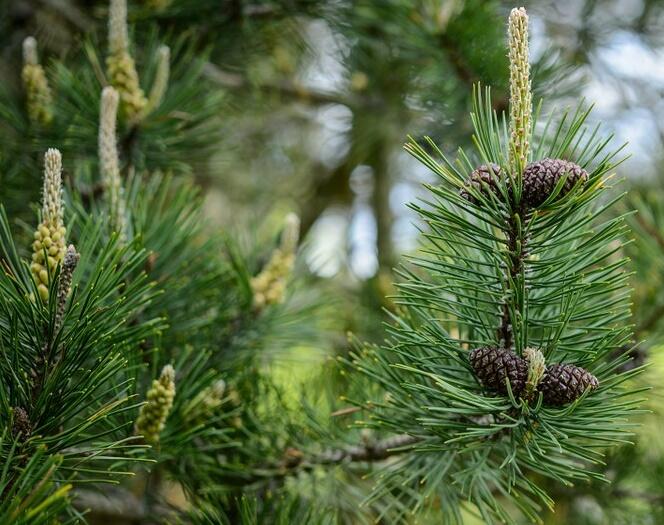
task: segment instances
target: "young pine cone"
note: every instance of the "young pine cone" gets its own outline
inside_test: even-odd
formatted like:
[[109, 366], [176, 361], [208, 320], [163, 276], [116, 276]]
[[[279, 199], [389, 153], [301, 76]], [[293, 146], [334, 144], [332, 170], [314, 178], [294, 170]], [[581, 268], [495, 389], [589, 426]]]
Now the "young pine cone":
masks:
[[542, 392], [543, 396], [543, 404], [551, 406], [560, 406], [571, 402], [577, 399], [589, 388], [594, 391], [599, 385], [597, 378], [589, 372], [582, 368], [571, 364], [555, 364], [547, 367], [545, 374], [538, 386], [538, 390]]
[[25, 441], [30, 435], [32, 430], [30, 419], [26, 411], [21, 407], [14, 407], [14, 415], [12, 431], [13, 436], [16, 437], [20, 434]]
[[583, 168], [572, 162], [559, 159], [551, 159], [547, 158], [543, 160], [529, 164], [525, 169], [523, 175], [523, 189], [522, 198], [524, 203], [529, 207], [534, 208], [543, 204], [552, 193], [561, 177], [567, 176], [563, 186], [557, 196], [558, 199], [569, 193], [579, 180], [584, 182], [588, 180], [588, 174]]
[[486, 165], [481, 165], [473, 171], [471, 173], [469, 178], [464, 185], [460, 192], [461, 197], [476, 205], [480, 203], [469, 193], [468, 189], [472, 188], [480, 192], [481, 194], [486, 196], [489, 191], [499, 198], [500, 192], [497, 186], [501, 176], [501, 169], [499, 165], [495, 164], [490, 164]]
[[514, 352], [502, 348], [488, 347], [482, 347], [471, 351], [469, 358], [476, 375], [485, 387], [503, 394], [507, 394], [506, 379], [509, 379], [512, 392], [517, 397], [521, 394], [528, 378], [528, 364], [526, 360], [518, 356]]
[[175, 371], [171, 365], [165, 365], [158, 379], [153, 380], [151, 388], [148, 391], [146, 397], [147, 402], [142, 406], [135, 425], [137, 433], [143, 435], [146, 442], [153, 444], [158, 443], [173, 404], [176, 390], [175, 385]]

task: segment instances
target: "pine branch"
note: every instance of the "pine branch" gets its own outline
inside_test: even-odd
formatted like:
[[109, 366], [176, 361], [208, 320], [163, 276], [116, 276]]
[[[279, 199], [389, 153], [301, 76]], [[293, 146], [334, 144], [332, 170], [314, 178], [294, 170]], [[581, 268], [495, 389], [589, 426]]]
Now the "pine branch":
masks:
[[401, 454], [417, 443], [421, 441], [421, 438], [405, 434], [388, 437], [376, 442], [368, 442], [361, 444], [335, 449], [331, 449], [319, 454], [303, 460], [302, 464], [311, 466], [320, 465], [340, 464], [346, 462], [371, 462], [384, 460], [392, 456]]
[[[351, 108], [363, 108], [380, 106], [380, 102], [377, 98], [354, 95], [345, 95], [308, 88], [294, 81], [283, 79], [264, 81], [255, 86], [264, 91], [279, 93], [303, 102], [318, 104], [341, 104]], [[246, 89], [251, 86], [250, 82], [241, 74], [226, 71], [207, 61], [203, 69], [203, 73], [208, 79], [225, 88], [236, 90]]]
[[[532, 138], [531, 100], [527, 46], [527, 16], [524, 9], [515, 9], [510, 16], [511, 106], [509, 125], [494, 112], [489, 94], [476, 90], [472, 114], [476, 155], [460, 151], [456, 160], [448, 159], [432, 139], [425, 138], [424, 144], [412, 139], [405, 149], [440, 177], [439, 183], [427, 187], [431, 197], [411, 206], [427, 225], [423, 249], [401, 271], [396, 302], [400, 307], [384, 346], [362, 345], [351, 354], [351, 365], [385, 390], [374, 398], [373, 423], [397, 434], [417, 435], [426, 440], [427, 447], [412, 447], [395, 469], [385, 471], [369, 501], [386, 501], [395, 491], [408, 492], [392, 507], [401, 514], [421, 507], [428, 501], [472, 501], [487, 522], [516, 522], [507, 512], [507, 505], [516, 503], [527, 518], [535, 520], [543, 505], [553, 507], [553, 501], [527, 473], [531, 472], [564, 482], [602, 477], [588, 466], [602, 461], [599, 450], [627, 437], [629, 416], [638, 413], [638, 401], [620, 386], [640, 370], [618, 372], [628, 356], [611, 357], [612, 350], [630, 341], [628, 276], [621, 252], [626, 229], [623, 216], [605, 216], [618, 198], [600, 203], [618, 152], [604, 151], [608, 142], [584, 128], [588, 111], [582, 108], [556, 122], [545, 122], [545, 132]], [[581, 378], [572, 397], [566, 383], [548, 388], [561, 369]], [[488, 373], [505, 358], [507, 362], [494, 383]], [[495, 346], [513, 347], [517, 354], [530, 347], [525, 358]], [[548, 390], [538, 387], [546, 366]], [[538, 402], [529, 393], [528, 383], [538, 390]], [[588, 426], [601, 430], [588, 437]], [[501, 389], [506, 375], [511, 388]]]
[[162, 523], [166, 520], [173, 520], [179, 513], [174, 507], [161, 503], [149, 504], [125, 488], [119, 487], [106, 487], [103, 493], [87, 489], [79, 489], [74, 492], [73, 506], [80, 511], [89, 511], [92, 517], [111, 519], [129, 523]]
[[[524, 268], [524, 261], [526, 250], [527, 239], [523, 233], [521, 226], [521, 218], [525, 216], [523, 205], [514, 213], [508, 222], [507, 231], [507, 245], [509, 252], [507, 274], [507, 283], [522, 288], [514, 293], [510, 293], [503, 304], [501, 322], [498, 334], [498, 339], [505, 348], [511, 348], [514, 342], [514, 324], [512, 318], [511, 307], [516, 312], [522, 312], [525, 289], [522, 285], [525, 281]], [[519, 304], [514, 303], [519, 300]]]
[[664, 504], [664, 495], [655, 493], [640, 491], [625, 489], [616, 489], [611, 491], [612, 495], [617, 498], [634, 499], [641, 500], [650, 504], [655, 504], [659, 505]]
[[41, 3], [58, 13], [75, 27], [82, 33], [86, 33], [92, 30], [94, 26], [94, 21], [90, 18], [72, 2], [67, 0], [40, 0]]
[[331, 448], [319, 453], [309, 454], [291, 446], [285, 450], [281, 460], [247, 469], [236, 477], [238, 485], [251, 485], [271, 480], [277, 480], [296, 475], [301, 472], [308, 472], [320, 467], [326, 467], [352, 463], [379, 462], [410, 451], [414, 445], [420, 442], [420, 438], [406, 434], [392, 436], [375, 442], [369, 441], [359, 444], [336, 448]]

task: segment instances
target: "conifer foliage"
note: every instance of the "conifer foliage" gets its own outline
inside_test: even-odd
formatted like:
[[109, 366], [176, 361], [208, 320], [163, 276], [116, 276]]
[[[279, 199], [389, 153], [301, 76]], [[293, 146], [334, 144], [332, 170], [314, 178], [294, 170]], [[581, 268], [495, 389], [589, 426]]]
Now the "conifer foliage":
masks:
[[601, 475], [589, 467], [600, 462], [610, 446], [629, 439], [629, 417], [638, 412], [638, 402], [623, 385], [638, 369], [626, 372], [620, 366], [628, 359], [615, 351], [630, 338], [626, 259], [620, 255], [626, 232], [624, 218], [607, 213], [618, 198], [611, 190], [611, 172], [618, 160], [596, 129], [586, 130], [587, 109], [581, 107], [573, 112], [555, 112], [545, 121], [532, 109], [528, 60], [528, 18], [524, 8], [512, 10], [509, 18], [510, 106], [508, 123], [492, 110], [489, 90], [476, 89], [473, 116], [476, 150], [450, 161], [431, 140], [409, 142], [405, 148], [439, 177], [440, 184], [428, 187], [430, 199], [412, 206], [428, 224], [421, 252], [402, 268], [397, 303], [401, 306], [384, 347], [361, 346], [352, 360], [353, 367], [383, 386], [385, 394], [364, 405], [370, 415], [365, 424], [378, 430], [411, 436], [412, 442], [395, 463], [385, 467], [377, 481], [373, 498], [396, 493], [392, 506], [405, 515], [433, 501], [440, 501], [448, 523], [462, 522], [461, 508], [466, 501], [488, 523], [517, 521], [514, 509], [536, 522], [543, 508], [555, 505], [537, 483], [542, 475], [569, 486]]
[[[109, 515], [117, 520], [178, 521], [203, 504], [212, 488], [224, 495], [215, 511], [224, 521], [241, 514], [243, 477], [263, 466], [257, 454], [259, 440], [284, 428], [265, 428], [257, 413], [261, 393], [272, 388], [259, 366], [281, 344], [304, 338], [296, 331], [303, 319], [311, 320], [312, 305], [305, 300], [292, 305], [291, 280], [299, 243], [299, 219], [292, 213], [268, 233], [282, 237], [280, 242], [245, 248], [229, 236], [214, 234], [204, 222], [199, 191], [184, 175], [211, 150], [221, 100], [217, 92], [199, 97], [207, 88], [200, 75], [203, 60], [182, 38], [169, 47], [153, 34], [145, 53], [151, 66], [149, 95], [142, 90], [129, 41], [126, 1], [112, 0], [109, 6], [106, 70], [88, 41], [84, 65], [57, 62], [45, 70], [38, 61], [36, 38], [28, 37], [24, 45], [23, 92], [14, 100], [2, 100], [2, 113], [12, 118], [6, 124], [24, 135], [1, 152], [24, 159], [31, 175], [39, 155], [42, 174], [41, 208], [29, 227], [0, 211], [0, 461], [0, 523], [94, 523]], [[165, 481], [178, 484], [188, 502], [175, 508], [163, 502]], [[145, 485], [146, 506], [132, 493], [132, 478]], [[31, 214], [28, 204], [10, 203], [23, 217]], [[279, 456], [283, 450], [276, 444], [266, 452]]]
[[[505, 116], [493, 110], [490, 90], [476, 87], [472, 115], [475, 149], [450, 161], [432, 139], [410, 140], [405, 149], [438, 176], [425, 201], [411, 205], [426, 223], [421, 250], [402, 266], [387, 339], [382, 345], [358, 344], [343, 368], [344, 408], [325, 382], [315, 382], [312, 395], [297, 405], [268, 368], [282, 348], [316, 344], [326, 297], [297, 286], [301, 220], [291, 212], [252, 243], [206, 225], [200, 192], [187, 175], [208, 165], [217, 142], [224, 97], [202, 74], [207, 56], [188, 35], [129, 30], [127, 0], [110, 0], [99, 33], [85, 38], [77, 61], [55, 60], [42, 67], [35, 38], [25, 39], [20, 95], [2, 92], [0, 110], [13, 134], [0, 147], [31, 179], [41, 177], [41, 208], [32, 210], [22, 198], [8, 199], [0, 217], [0, 523], [33, 524], [104, 522], [209, 524], [410, 522], [418, 511], [434, 506], [445, 524], [461, 523], [471, 513], [488, 523], [538, 520], [543, 508], [555, 505], [544, 489], [544, 479], [564, 486], [604, 477], [596, 468], [614, 444], [627, 442], [640, 402], [629, 382], [641, 369], [626, 367], [623, 351], [630, 339], [628, 278], [623, 255], [625, 217], [611, 213], [619, 197], [612, 189], [612, 170], [621, 160], [596, 129], [587, 129], [588, 108], [554, 113], [546, 120], [533, 107], [528, 48], [528, 18], [524, 8], [512, 10], [508, 23], [510, 103]], [[194, 16], [192, 2], [154, 0], [129, 10], [167, 20]], [[217, 4], [206, 3], [206, 13], [219, 11]], [[353, 425], [337, 423], [348, 415]]]

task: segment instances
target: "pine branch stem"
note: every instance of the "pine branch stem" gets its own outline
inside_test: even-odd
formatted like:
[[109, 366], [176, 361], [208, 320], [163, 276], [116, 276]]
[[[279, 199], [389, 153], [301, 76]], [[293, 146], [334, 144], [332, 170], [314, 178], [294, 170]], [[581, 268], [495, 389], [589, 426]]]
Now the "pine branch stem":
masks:
[[306, 455], [304, 452], [292, 447], [285, 450], [283, 460], [265, 465], [257, 466], [246, 471], [246, 475], [237, 477], [235, 485], [244, 486], [279, 480], [304, 472], [310, 471], [318, 467], [333, 466], [348, 463], [375, 462], [385, 460], [390, 457], [402, 454], [408, 451], [422, 439], [406, 434], [400, 434], [377, 441], [329, 449], [317, 454]]
[[370, 442], [359, 445], [355, 445], [337, 449], [331, 449], [311, 458], [312, 464], [338, 464], [346, 461], [359, 462], [365, 462], [380, 461], [405, 452], [412, 446], [421, 441], [420, 438], [406, 434], [397, 435], [375, 442]]
[[[312, 89], [290, 80], [284, 79], [266, 82], [254, 86], [262, 90], [279, 93], [305, 102], [319, 104], [342, 104], [351, 108], [364, 107], [377, 107], [381, 105], [381, 101], [375, 97], [370, 97], [354, 95], [343, 95], [331, 92]], [[208, 79], [225, 88], [236, 90], [245, 90], [250, 87], [249, 82], [243, 75], [223, 70], [214, 64], [207, 62], [203, 69], [203, 73]]]
[[[274, 468], [276, 468], [277, 477], [285, 477], [301, 471], [309, 471], [318, 466], [330, 466], [345, 463], [368, 462], [382, 461], [390, 457], [407, 452], [422, 439], [408, 434], [400, 434], [377, 441], [370, 441], [338, 448], [331, 448], [320, 453], [307, 456], [297, 449], [287, 449], [284, 460], [262, 472], [264, 473], [275, 472]], [[259, 478], [265, 477], [260, 474]]]
[[173, 519], [178, 513], [176, 509], [162, 503], [148, 505], [135, 495], [126, 489], [119, 488], [106, 488], [103, 493], [87, 489], [80, 489], [75, 492], [74, 506], [81, 511], [89, 510], [91, 516], [99, 518], [111, 518], [115, 521], [121, 521], [125, 523], [162, 523], [168, 519]]
[[[299, 472], [311, 470], [318, 466], [331, 466], [347, 463], [381, 461], [408, 451], [414, 445], [421, 441], [420, 438], [406, 434], [400, 434], [376, 441], [368, 441], [360, 444], [328, 449], [322, 453], [306, 456], [294, 449], [287, 449], [285, 459], [266, 468], [255, 469], [249, 477], [237, 481], [244, 486], [270, 479], [274, 480], [286, 478]], [[91, 516], [126, 522], [145, 524], [159, 523], [177, 517], [178, 509], [160, 502], [147, 503], [126, 489], [118, 487], [105, 488], [103, 493], [87, 489], [78, 489], [75, 493], [74, 506], [81, 511], [89, 511]]]
[[520, 334], [515, 333], [514, 321], [512, 311], [517, 312], [523, 315], [525, 296], [525, 267], [526, 247], [528, 240], [522, 229], [522, 218], [526, 215], [522, 204], [510, 218], [507, 225], [507, 247], [509, 251], [507, 259], [507, 271], [505, 287], [507, 293], [502, 308], [502, 314], [497, 336], [503, 348], [509, 349], [515, 346], [517, 351], [522, 351], [522, 343]]
[[635, 499], [644, 501], [650, 504], [655, 504], [659, 505], [664, 504], [664, 495], [660, 494], [645, 492], [641, 491], [637, 491], [626, 489], [618, 489], [613, 490], [613, 496], [620, 499]]

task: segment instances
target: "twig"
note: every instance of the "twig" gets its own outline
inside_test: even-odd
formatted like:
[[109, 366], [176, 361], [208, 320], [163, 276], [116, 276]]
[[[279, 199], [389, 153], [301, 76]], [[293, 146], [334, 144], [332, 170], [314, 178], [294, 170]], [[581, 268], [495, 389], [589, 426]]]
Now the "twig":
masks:
[[79, 182], [75, 181], [72, 173], [65, 171], [64, 175], [67, 185], [71, 188], [75, 188], [86, 206], [90, 204], [92, 200], [97, 199], [103, 195], [105, 190], [104, 186], [102, 182], [97, 182], [89, 186], [84, 186]]
[[343, 463], [347, 461], [358, 462], [368, 462], [384, 460], [392, 456], [401, 454], [408, 450], [414, 445], [421, 441], [420, 438], [406, 434], [393, 436], [376, 442], [370, 442], [360, 445], [355, 445], [337, 449], [332, 449], [315, 456], [310, 460], [312, 464], [336, 464]]
[[[446, 53], [450, 63], [458, 78], [472, 90], [476, 83], [480, 81], [478, 74], [469, 66], [467, 58], [463, 54], [456, 41], [445, 32], [441, 34], [439, 39], [441, 47]], [[508, 101], [504, 96], [494, 100], [494, 108], [498, 114], [508, 109]]]
[[94, 26], [94, 21], [90, 18], [73, 3], [66, 0], [40, 0], [42, 4], [54, 10], [62, 16], [79, 30], [83, 33], [91, 31]]
[[301, 450], [291, 447], [286, 449], [281, 460], [275, 463], [257, 466], [238, 472], [234, 485], [239, 486], [244, 486], [282, 480], [297, 473], [310, 471], [318, 467], [363, 462], [377, 462], [407, 452], [412, 446], [421, 441], [419, 437], [404, 434], [394, 436], [375, 442], [370, 442], [327, 450], [317, 454], [307, 455]]
[[360, 407], [346, 407], [348, 408], [343, 408], [335, 411], [330, 414], [331, 417], [336, 417], [343, 416], [355, 413], [362, 410], [362, 408]]
[[256, 5], [249, 5], [245, 6], [242, 10], [242, 15], [245, 17], [258, 18], [275, 16], [282, 13], [277, 6], [272, 4], [258, 4]]
[[[507, 271], [507, 283], [518, 282], [523, 279], [525, 248], [527, 240], [523, 235], [519, 236], [517, 221], [525, 216], [523, 206], [509, 219], [507, 236], [509, 255], [509, 261]], [[510, 298], [507, 298], [502, 305], [502, 314], [500, 326], [498, 330], [498, 337], [503, 347], [509, 349], [512, 345], [514, 341], [514, 328], [510, 311]]]
[[[379, 98], [354, 95], [344, 95], [332, 92], [311, 89], [295, 81], [284, 79], [256, 83], [255, 87], [265, 91], [273, 91], [306, 102], [320, 104], [341, 104], [351, 107], [375, 107], [381, 104]], [[250, 83], [243, 75], [223, 70], [214, 64], [207, 62], [203, 69], [204, 76], [223, 87], [231, 89], [241, 89], [249, 87]]]
[[[247, 477], [237, 480], [240, 484], [245, 485], [267, 480], [279, 480], [302, 471], [311, 470], [317, 466], [327, 466], [353, 462], [369, 462], [380, 461], [405, 452], [422, 440], [414, 436], [402, 434], [376, 441], [329, 450], [307, 457], [299, 450], [292, 448], [286, 450], [282, 461], [267, 468], [256, 469]], [[155, 524], [171, 520], [179, 514], [179, 509], [163, 503], [148, 505], [141, 499], [125, 488], [106, 486], [103, 492], [80, 488], [75, 491], [74, 506], [81, 511], [89, 511], [91, 515], [128, 523]]]
[[612, 491], [612, 495], [617, 498], [633, 499], [637, 499], [645, 501], [651, 504], [664, 504], [664, 494], [659, 494], [640, 491], [635, 491], [627, 489], [616, 489]]
[[75, 491], [74, 506], [79, 510], [84, 511], [89, 510], [95, 516], [111, 517], [117, 520], [128, 523], [139, 521], [145, 523], [161, 523], [166, 519], [175, 517], [178, 513], [176, 509], [166, 505], [160, 504], [148, 506], [142, 500], [126, 489], [106, 486], [103, 493], [87, 489], [79, 489]]

